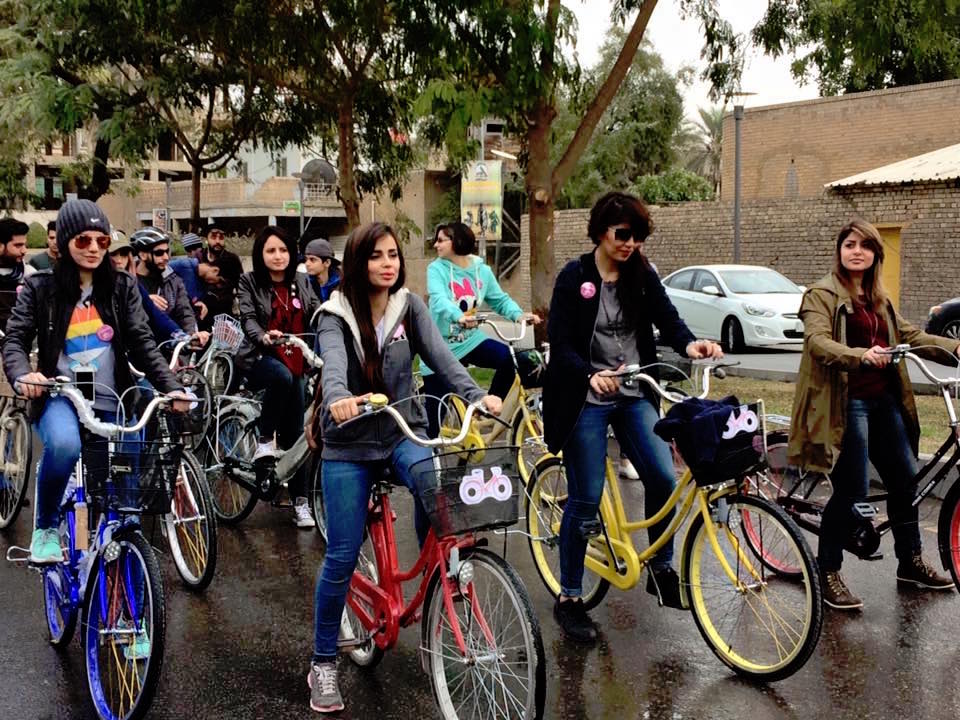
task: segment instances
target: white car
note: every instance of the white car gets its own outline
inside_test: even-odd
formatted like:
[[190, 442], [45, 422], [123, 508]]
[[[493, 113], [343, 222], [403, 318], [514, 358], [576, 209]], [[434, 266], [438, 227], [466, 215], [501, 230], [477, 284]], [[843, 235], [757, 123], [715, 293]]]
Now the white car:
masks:
[[803, 342], [804, 328], [798, 314], [805, 289], [774, 270], [765, 267], [745, 265], [703, 265], [683, 268], [668, 275], [663, 282], [668, 295], [692, 333], [699, 338], [718, 339], [726, 352], [739, 352], [746, 346], [760, 346], [798, 344]]

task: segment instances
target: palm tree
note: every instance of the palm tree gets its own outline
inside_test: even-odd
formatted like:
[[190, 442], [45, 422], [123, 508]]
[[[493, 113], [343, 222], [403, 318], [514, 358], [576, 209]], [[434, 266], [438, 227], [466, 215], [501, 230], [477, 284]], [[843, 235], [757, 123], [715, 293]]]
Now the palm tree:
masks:
[[699, 174], [711, 181], [715, 191], [715, 195], [719, 198], [721, 179], [722, 129], [726, 106], [716, 106], [711, 108], [698, 108], [701, 122], [687, 121], [687, 126], [683, 132], [686, 147], [685, 158], [686, 168]]

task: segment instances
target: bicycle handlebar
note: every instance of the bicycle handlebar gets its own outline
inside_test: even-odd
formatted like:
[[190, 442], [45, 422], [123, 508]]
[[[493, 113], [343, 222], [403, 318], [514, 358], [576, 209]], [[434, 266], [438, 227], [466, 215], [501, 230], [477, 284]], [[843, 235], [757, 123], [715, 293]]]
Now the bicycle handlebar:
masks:
[[[389, 404], [385, 395], [373, 394], [364, 405], [360, 417], [386, 412], [393, 418], [403, 435], [413, 442], [423, 447], [433, 448], [461, 444], [470, 431], [472, 418], [475, 412], [482, 409], [479, 403], [470, 403], [462, 420], [460, 430], [457, 436], [453, 438], [446, 438], [440, 437], [433, 439], [425, 439], [416, 435], [396, 408]], [[345, 425], [358, 419], [354, 418], [343, 423]]]
[[313, 367], [319, 370], [323, 365], [323, 361], [301, 338], [295, 335], [285, 334], [275, 342], [276, 345], [291, 345], [300, 349], [303, 355], [305, 361]]
[[[492, 328], [496, 335], [504, 342], [510, 344], [519, 343], [525, 338], [528, 326], [528, 319], [526, 314], [518, 321], [512, 324], [520, 324], [520, 334], [517, 336], [506, 336], [494, 322], [494, 318], [499, 317], [491, 313], [479, 313], [469, 317], [475, 320], [478, 327], [485, 324]], [[454, 322], [451, 326], [462, 329], [466, 329], [468, 327], [458, 322]]]
[[923, 360], [911, 350], [911, 346], [907, 344], [901, 344], [891, 348], [886, 348], [879, 351], [880, 354], [890, 355], [894, 363], [898, 362], [903, 358], [907, 358], [913, 361], [924, 376], [933, 383], [941, 387], [960, 387], [960, 377], [955, 376], [953, 377], [941, 378], [937, 376], [928, 368]]
[[652, 366], [642, 366], [635, 364], [628, 365], [619, 371], [601, 371], [605, 376], [620, 378], [625, 386], [629, 386], [639, 381], [643, 381], [661, 397], [674, 404], [693, 398], [702, 399], [708, 395], [710, 386], [710, 378], [711, 374], [715, 375], [719, 380], [726, 376], [723, 367], [731, 366], [737, 363], [718, 364], [714, 362], [697, 363], [702, 369], [702, 389], [700, 395], [690, 396], [665, 390], [652, 376], [642, 371]]

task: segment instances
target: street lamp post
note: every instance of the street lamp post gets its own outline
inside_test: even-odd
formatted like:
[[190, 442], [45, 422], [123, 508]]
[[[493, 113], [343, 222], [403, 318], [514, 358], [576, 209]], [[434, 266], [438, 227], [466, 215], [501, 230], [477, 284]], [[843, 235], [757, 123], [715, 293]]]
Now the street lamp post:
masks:
[[735, 132], [735, 167], [734, 190], [734, 227], [733, 260], [734, 264], [739, 264], [741, 257], [740, 251], [741, 239], [741, 220], [740, 216], [741, 206], [741, 122], [744, 116], [744, 105], [737, 104], [734, 108]]

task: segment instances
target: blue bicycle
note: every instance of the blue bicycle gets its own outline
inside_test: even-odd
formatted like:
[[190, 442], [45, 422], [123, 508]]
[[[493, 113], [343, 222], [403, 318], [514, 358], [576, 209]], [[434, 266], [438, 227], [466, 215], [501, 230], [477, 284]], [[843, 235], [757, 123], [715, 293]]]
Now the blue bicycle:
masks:
[[[92, 407], [77, 387], [61, 381], [48, 382], [49, 395], [65, 397], [74, 405], [82, 426], [90, 433], [62, 502], [60, 532], [65, 561], [54, 565], [31, 566], [42, 574], [46, 620], [51, 644], [59, 649], [68, 646], [79, 621], [90, 697], [97, 716], [105, 720], [132, 720], [143, 717], [150, 707], [160, 677], [165, 641], [164, 589], [158, 562], [140, 527], [140, 515], [168, 513], [181, 462], [182, 442], [171, 430], [164, 410], [172, 400], [159, 394], [147, 405], [139, 421], [129, 426], [102, 422], [94, 416]], [[25, 557], [13, 557], [21, 548], [10, 548], [7, 560], [25, 562]], [[143, 439], [142, 432], [156, 413], [156, 422], [150, 425], [150, 439]]]

